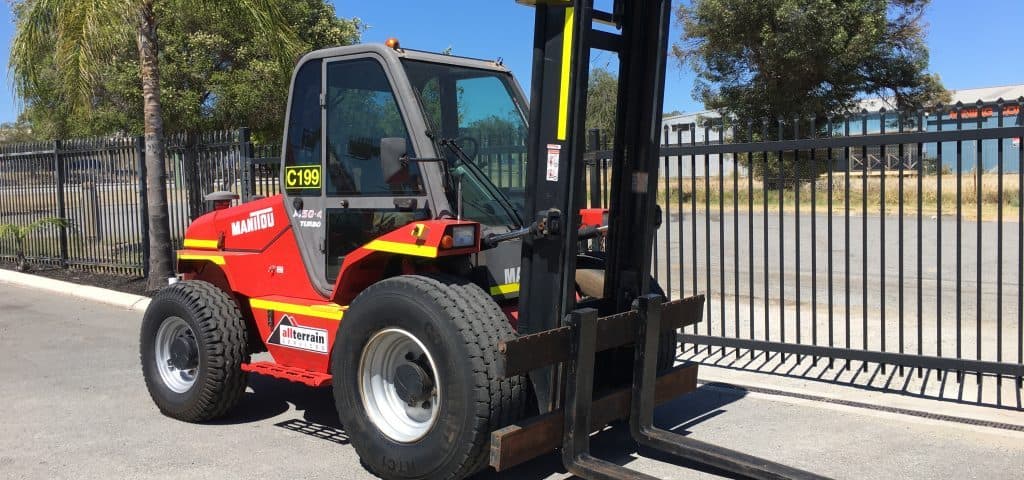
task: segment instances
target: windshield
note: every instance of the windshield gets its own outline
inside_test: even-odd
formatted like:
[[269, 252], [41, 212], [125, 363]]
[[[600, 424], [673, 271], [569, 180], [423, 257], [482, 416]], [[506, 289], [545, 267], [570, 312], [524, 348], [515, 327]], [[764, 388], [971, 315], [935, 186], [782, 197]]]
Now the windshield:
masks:
[[[404, 64], [411, 84], [418, 96], [430, 130], [428, 134], [438, 145], [438, 152], [448, 158], [455, 184], [461, 183], [463, 217], [491, 226], [519, 226], [526, 217], [524, 210], [526, 165], [526, 108], [513, 88], [510, 75], [500, 72], [417, 61], [405, 60]], [[463, 151], [471, 166], [460, 161]], [[445, 142], [454, 143], [454, 147], [441, 145]]]

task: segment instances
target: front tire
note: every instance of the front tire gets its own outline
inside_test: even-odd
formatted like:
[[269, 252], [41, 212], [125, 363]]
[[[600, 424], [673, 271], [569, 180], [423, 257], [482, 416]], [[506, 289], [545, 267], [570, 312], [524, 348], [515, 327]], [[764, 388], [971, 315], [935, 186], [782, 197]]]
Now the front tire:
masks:
[[216, 286], [203, 281], [182, 281], [164, 288], [152, 300], [144, 316], [140, 336], [140, 359], [146, 385], [152, 399], [162, 413], [173, 418], [189, 422], [203, 422], [221, 417], [237, 404], [244, 393], [247, 383], [247, 375], [241, 369], [241, 364], [248, 361], [246, 327], [235, 301]]
[[332, 359], [335, 399], [339, 417], [364, 465], [373, 473], [387, 479], [463, 479], [485, 467], [490, 432], [517, 420], [523, 411], [524, 385], [522, 378], [502, 379], [497, 374], [497, 342], [516, 336], [498, 306], [475, 285], [453, 277], [402, 276], [381, 281], [362, 292], [352, 303], [339, 329]]

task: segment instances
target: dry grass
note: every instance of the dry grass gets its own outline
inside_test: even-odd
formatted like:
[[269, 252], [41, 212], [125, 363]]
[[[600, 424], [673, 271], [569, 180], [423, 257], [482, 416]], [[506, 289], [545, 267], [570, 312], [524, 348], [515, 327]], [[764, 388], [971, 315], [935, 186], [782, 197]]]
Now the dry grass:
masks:
[[[0, 188], [0, 215], [11, 215], [47, 212], [57, 212], [56, 190], [52, 185], [43, 187], [14, 187]], [[81, 205], [85, 202], [97, 201], [99, 205], [117, 205], [127, 202], [136, 200], [136, 186], [120, 186], [109, 189], [103, 188], [98, 189], [94, 192], [77, 187], [67, 188], [64, 194], [66, 204], [70, 208]]]
[[[882, 177], [853, 175], [849, 178], [848, 195], [845, 174], [837, 174], [833, 177], [831, 197], [833, 212], [844, 212], [849, 198], [849, 212], [880, 214], [884, 208], [886, 214], [897, 215], [902, 201], [904, 215], [917, 215], [919, 198], [921, 214], [930, 216], [939, 214], [940, 206], [942, 215], [956, 215], [958, 204], [963, 219], [996, 220], [1001, 203], [1003, 220], [1017, 221], [1020, 215], [1021, 195], [1020, 177], [1016, 174], [1003, 174], [1000, 194], [999, 176], [995, 174], [982, 174], [979, 202], [978, 178], [972, 173], [965, 173], [959, 179], [953, 174], [942, 174], [940, 198], [940, 182], [937, 175], [920, 177], [920, 186], [918, 176], [903, 176], [902, 197], [900, 193], [900, 177], [895, 174], [887, 174], [883, 184]], [[720, 186], [719, 177], [712, 177], [707, 189], [703, 177], [697, 177], [695, 188], [690, 177], [679, 180], [671, 179], [668, 191], [661, 183], [659, 191], [659, 201], [663, 206], [668, 202], [674, 210], [678, 206], [681, 195], [685, 211], [693, 208], [691, 203], [695, 198], [698, 211], [719, 209], [747, 211], [752, 205], [756, 212], [764, 209], [766, 202], [769, 212], [796, 211], [798, 203], [801, 211], [809, 212], [812, 206], [821, 212], [827, 212], [829, 207], [829, 182], [826, 176], [815, 182], [803, 182], [798, 191], [789, 184], [785, 190], [766, 189], [760, 180], [754, 179], [752, 185], [746, 177], [736, 178], [727, 175]], [[958, 182], [960, 193], [958, 201]]]
[[[726, 176], [721, 187], [717, 177], [710, 178], [710, 188], [705, 189], [704, 177], [697, 178], [695, 190], [689, 178], [671, 179], [669, 191], [660, 183], [659, 201], [663, 206], [668, 202], [675, 210], [681, 197], [685, 210], [692, 208], [691, 202], [695, 197], [697, 210], [704, 211], [706, 202], [712, 211], [721, 208], [731, 211], [735, 208], [745, 212], [752, 203], [755, 210], [762, 210], [767, 202], [769, 212], [780, 211], [780, 191], [776, 189], [765, 190], [762, 181], [755, 179], [750, 183], [746, 177], [736, 178]], [[920, 177], [920, 196], [917, 176], [903, 176], [903, 206], [905, 215], [916, 215], [919, 195], [922, 215], [938, 215], [940, 203], [942, 215], [956, 215], [958, 204], [963, 218], [971, 220], [979, 218], [978, 178], [972, 173], [964, 173], [959, 179], [953, 174], [943, 174], [941, 181], [941, 203], [939, 176], [931, 175]], [[849, 208], [851, 213], [881, 213], [884, 204], [885, 214], [897, 215], [900, 204], [900, 178], [895, 174], [887, 174], [884, 183], [884, 203], [882, 199], [882, 179], [878, 176], [870, 176], [866, 179], [856, 174], [849, 178]], [[1016, 174], [1003, 174], [1001, 196], [998, 174], [981, 175], [980, 216], [983, 220], [996, 220], [1001, 203], [1003, 220], [1017, 221], [1020, 215], [1021, 195], [1020, 175]], [[0, 215], [57, 211], [53, 187], [9, 187], [0, 187]], [[813, 183], [803, 182], [799, 190], [799, 209], [808, 213], [813, 204], [821, 212], [827, 211], [829, 202], [829, 183], [826, 176]], [[833, 212], [845, 211], [847, 195], [845, 174], [836, 174], [833, 178], [831, 199]], [[134, 189], [100, 189], [96, 192], [101, 206], [132, 199]], [[798, 191], [790, 186], [782, 192], [782, 211], [796, 211]], [[66, 202], [79, 206], [87, 194], [81, 188], [69, 188], [65, 193]], [[239, 185], [225, 186], [239, 194]], [[176, 189], [172, 187], [168, 195], [176, 199]], [[958, 182], [960, 186], [960, 201], [957, 195]]]

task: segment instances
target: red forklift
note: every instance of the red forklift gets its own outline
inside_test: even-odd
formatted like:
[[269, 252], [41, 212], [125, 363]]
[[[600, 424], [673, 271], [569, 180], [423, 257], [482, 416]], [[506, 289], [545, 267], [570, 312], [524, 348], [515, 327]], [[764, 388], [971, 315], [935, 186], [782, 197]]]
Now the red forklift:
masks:
[[[279, 194], [208, 213], [192, 222], [177, 257], [178, 278], [155, 296], [142, 321], [140, 348], [143, 374], [152, 399], [163, 414], [192, 423], [224, 417], [243, 395], [250, 373], [321, 387], [331, 386], [340, 421], [367, 469], [385, 479], [463, 479], [489, 466], [501, 471], [558, 448], [568, 471], [587, 479], [648, 479], [652, 477], [590, 456], [589, 435], [615, 420], [626, 419], [636, 442], [702, 464], [751, 478], [820, 478], [811, 474], [655, 428], [652, 423], [654, 406], [696, 389], [696, 364], [674, 366], [678, 329], [701, 321], [703, 296], [668, 302], [650, 274], [653, 239], [662, 215], [656, 203], [659, 141], [671, 7], [670, 0], [615, 0], [612, 11], [596, 10], [592, 0], [519, 0], [537, 10], [530, 101], [503, 63], [405, 49], [397, 42], [323, 49], [304, 56], [294, 70], [285, 124]], [[618, 55], [620, 71], [609, 209], [585, 208], [583, 145], [590, 57], [594, 48]], [[607, 247], [599, 253], [585, 248], [596, 238]]]

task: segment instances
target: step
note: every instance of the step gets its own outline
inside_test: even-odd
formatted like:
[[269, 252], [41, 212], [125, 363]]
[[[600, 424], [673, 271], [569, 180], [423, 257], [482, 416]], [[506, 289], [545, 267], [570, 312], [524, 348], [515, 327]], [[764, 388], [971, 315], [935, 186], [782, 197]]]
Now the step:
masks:
[[257, 362], [253, 363], [244, 363], [240, 366], [243, 371], [298, 383], [313, 387], [321, 387], [331, 385], [332, 377], [330, 374], [312, 371], [295, 367], [289, 367], [271, 362]]

